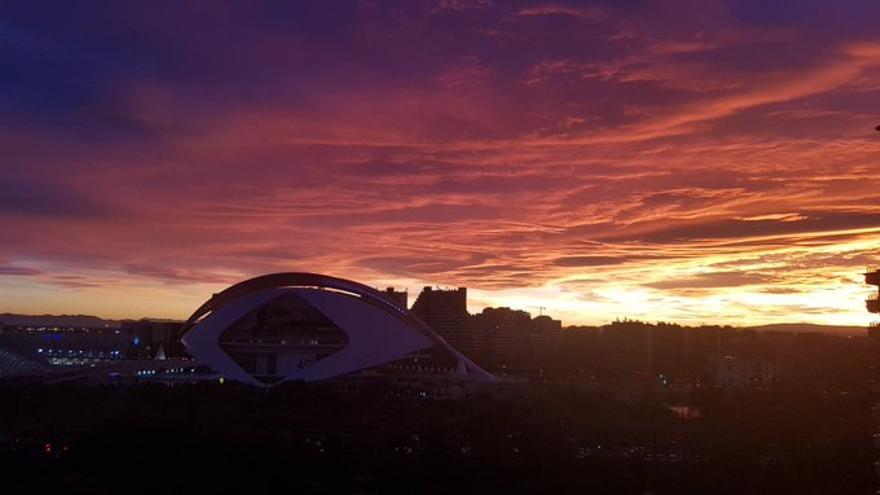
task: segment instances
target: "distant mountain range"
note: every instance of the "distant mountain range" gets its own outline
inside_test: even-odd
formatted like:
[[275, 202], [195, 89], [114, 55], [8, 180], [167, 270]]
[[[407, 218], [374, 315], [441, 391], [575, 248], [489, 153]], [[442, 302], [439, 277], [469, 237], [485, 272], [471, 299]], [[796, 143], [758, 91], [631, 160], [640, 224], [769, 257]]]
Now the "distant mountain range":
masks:
[[[860, 326], [829, 325], [825, 325], [806, 323], [784, 323], [782, 324], [773, 324], [750, 326], [706, 325], [704, 326], [715, 327], [720, 326], [733, 329], [760, 332], [805, 333], [818, 333], [841, 336], [863, 336], [867, 335], [866, 327]], [[602, 326], [571, 326], [565, 328], [578, 329], [598, 329]], [[692, 326], [682, 325], [683, 328], [699, 328], [703, 326]]]
[[27, 315], [8, 313], [2, 313], [0, 316], [0, 323], [9, 326], [26, 326], [49, 327], [88, 327], [92, 328], [107, 327], [119, 327], [119, 321], [103, 319], [95, 316], [87, 315]]
[[[8, 313], [0, 313], [0, 324], [12, 326], [55, 327], [115, 328], [119, 327], [122, 320], [115, 320], [105, 319], [90, 315], [28, 315]], [[154, 321], [172, 322], [178, 320], [159, 318], [145, 318]]]
[[847, 326], [823, 325], [804, 323], [792, 323], [790, 324], [775, 324], [746, 327], [741, 327], [742, 329], [753, 330], [759, 332], [787, 332], [810, 333], [823, 333], [837, 335], [855, 335], [862, 336], [866, 335], [866, 327], [858, 326]]

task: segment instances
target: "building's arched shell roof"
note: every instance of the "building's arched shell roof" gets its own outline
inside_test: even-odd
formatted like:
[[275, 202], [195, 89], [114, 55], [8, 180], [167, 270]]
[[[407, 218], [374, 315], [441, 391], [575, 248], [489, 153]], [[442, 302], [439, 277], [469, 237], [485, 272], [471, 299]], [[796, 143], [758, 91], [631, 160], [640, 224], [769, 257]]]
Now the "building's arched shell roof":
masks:
[[445, 349], [459, 361], [458, 372], [483, 380], [496, 380], [493, 376], [478, 366], [451, 346], [420, 319], [376, 289], [353, 281], [311, 273], [277, 273], [254, 278], [234, 285], [214, 296], [193, 313], [184, 328], [183, 342], [194, 356], [232, 378], [251, 383], [261, 384], [230, 358], [219, 346], [219, 338], [223, 331], [250, 311], [289, 291], [295, 291], [337, 324], [349, 335], [350, 340], [346, 348], [304, 369], [288, 373], [285, 379], [318, 380], [385, 363], [404, 356], [408, 353], [436, 345]]

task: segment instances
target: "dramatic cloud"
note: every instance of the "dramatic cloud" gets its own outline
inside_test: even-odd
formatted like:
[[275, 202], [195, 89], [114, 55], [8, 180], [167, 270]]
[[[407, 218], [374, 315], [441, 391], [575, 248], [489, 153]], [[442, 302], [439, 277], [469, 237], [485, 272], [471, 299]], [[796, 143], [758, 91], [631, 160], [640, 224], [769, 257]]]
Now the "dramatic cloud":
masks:
[[0, 295], [9, 311], [97, 313], [102, 316], [186, 316], [204, 297], [241, 278], [281, 270], [317, 271], [416, 290], [425, 285], [469, 286], [474, 307], [498, 303], [530, 310], [540, 306], [569, 323], [595, 323], [621, 317], [739, 324], [790, 321], [855, 324], [866, 322], [861, 271], [880, 258], [880, 195], [876, 183], [880, 138], [880, 37], [875, 33], [880, 4], [870, 1], [802, 2], [797, 9], [760, 2], [524, 2], [446, 0], [437, 2], [262, 2], [114, 4], [10, 2], [0, 12], [0, 144], [3, 175], [0, 179]]

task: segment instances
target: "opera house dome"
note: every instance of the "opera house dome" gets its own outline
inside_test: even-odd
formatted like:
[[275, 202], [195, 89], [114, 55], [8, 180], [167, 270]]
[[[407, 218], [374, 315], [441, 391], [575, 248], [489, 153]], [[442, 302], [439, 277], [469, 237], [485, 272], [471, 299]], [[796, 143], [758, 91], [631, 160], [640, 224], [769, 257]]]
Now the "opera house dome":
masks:
[[430, 368], [436, 372], [443, 369], [453, 377], [490, 381], [495, 378], [453, 348], [400, 302], [380, 291], [353, 281], [312, 273], [277, 273], [258, 277], [238, 283], [215, 295], [198, 309], [187, 321], [181, 340], [192, 356], [224, 377], [255, 385], [263, 386], [289, 380], [313, 381], [361, 373], [371, 369], [393, 369], [396, 362], [418, 360], [417, 356], [427, 356], [435, 361], [444, 359], [448, 366]]

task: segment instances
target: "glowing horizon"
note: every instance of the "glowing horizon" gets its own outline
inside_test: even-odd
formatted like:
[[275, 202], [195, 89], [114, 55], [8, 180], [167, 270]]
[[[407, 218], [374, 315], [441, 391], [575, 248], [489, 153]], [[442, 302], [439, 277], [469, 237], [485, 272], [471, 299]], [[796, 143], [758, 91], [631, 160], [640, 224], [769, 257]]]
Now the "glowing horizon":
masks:
[[864, 268], [880, 261], [880, 132], [880, 37], [875, 33], [880, 4], [868, 1], [802, 2], [796, 10], [763, 2], [517, 2], [441, 0], [432, 2], [360, 2], [320, 5], [230, 3], [226, 5], [59, 5], [51, 15], [28, 2], [0, 9], [5, 71], [0, 76], [0, 147], [4, 154], [0, 194], [0, 313], [78, 313], [113, 318], [186, 317], [211, 294], [247, 277], [279, 271], [309, 271], [349, 278], [374, 286], [408, 288], [411, 302], [423, 285], [468, 286], [472, 311], [490, 305], [544, 312], [569, 324], [601, 324], [618, 318], [731, 325], [800, 322], [866, 326]]

